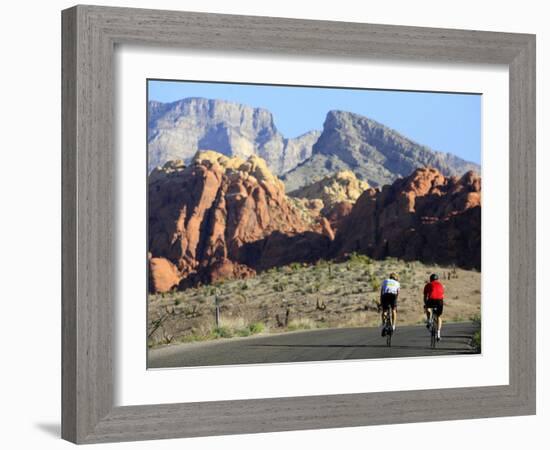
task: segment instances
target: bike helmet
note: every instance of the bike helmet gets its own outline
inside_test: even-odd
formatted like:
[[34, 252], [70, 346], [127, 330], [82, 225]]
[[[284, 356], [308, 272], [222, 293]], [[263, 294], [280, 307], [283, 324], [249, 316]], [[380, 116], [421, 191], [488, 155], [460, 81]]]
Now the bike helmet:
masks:
[[396, 281], [400, 280], [399, 279], [398, 275], [394, 272], [392, 272], [389, 276], [389, 278], [394, 280]]
[[436, 274], [432, 274], [430, 277], [430, 281], [434, 281], [439, 279], [438, 275]]

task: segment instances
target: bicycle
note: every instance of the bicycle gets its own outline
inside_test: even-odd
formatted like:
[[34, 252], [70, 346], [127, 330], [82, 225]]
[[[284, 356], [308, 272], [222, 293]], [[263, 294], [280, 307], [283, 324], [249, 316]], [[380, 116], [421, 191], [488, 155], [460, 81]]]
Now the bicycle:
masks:
[[437, 340], [437, 336], [438, 320], [439, 316], [434, 309], [436, 308], [428, 308], [431, 309], [429, 324], [431, 338], [430, 345], [432, 349], [436, 349]]
[[384, 328], [386, 339], [386, 345], [391, 348], [391, 342], [393, 333], [393, 329], [392, 318], [391, 308], [390, 308], [386, 311], [385, 315]]

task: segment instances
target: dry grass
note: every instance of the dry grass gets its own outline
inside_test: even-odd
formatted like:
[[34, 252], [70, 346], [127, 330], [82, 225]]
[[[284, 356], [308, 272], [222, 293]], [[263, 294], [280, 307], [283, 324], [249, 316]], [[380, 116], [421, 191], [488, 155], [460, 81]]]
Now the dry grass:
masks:
[[[402, 288], [398, 304], [398, 324], [416, 324], [423, 320], [422, 289], [431, 273], [438, 273], [446, 288], [445, 321], [463, 321], [480, 314], [481, 276], [479, 272], [398, 260], [391, 258], [381, 261], [374, 261], [360, 255], [353, 255], [348, 261], [337, 263], [319, 262], [313, 265], [293, 264], [264, 272], [251, 279], [229, 281], [212, 286], [204, 286], [161, 295], [150, 295], [148, 301], [148, 323], [149, 345], [154, 346], [175, 342], [185, 342], [223, 337], [246, 336], [250, 334], [283, 332], [288, 330], [339, 327], [377, 326], [380, 320], [377, 305], [379, 298], [379, 287], [383, 278], [393, 271], [399, 273]], [[216, 328], [215, 319], [215, 295], [219, 296], [221, 315], [220, 327]]]
[[318, 324], [310, 318], [306, 317], [299, 317], [301, 318], [291, 320], [287, 326], [288, 331], [301, 330], [307, 330], [317, 328], [319, 328]]

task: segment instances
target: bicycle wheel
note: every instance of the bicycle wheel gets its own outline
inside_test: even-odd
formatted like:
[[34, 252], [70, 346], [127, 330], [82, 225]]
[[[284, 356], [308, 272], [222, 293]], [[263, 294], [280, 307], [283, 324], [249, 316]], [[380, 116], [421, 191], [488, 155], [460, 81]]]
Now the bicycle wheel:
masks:
[[392, 316], [391, 309], [388, 313], [386, 321], [386, 327], [387, 331], [386, 338], [386, 342], [388, 347], [391, 347], [391, 343], [393, 332]]

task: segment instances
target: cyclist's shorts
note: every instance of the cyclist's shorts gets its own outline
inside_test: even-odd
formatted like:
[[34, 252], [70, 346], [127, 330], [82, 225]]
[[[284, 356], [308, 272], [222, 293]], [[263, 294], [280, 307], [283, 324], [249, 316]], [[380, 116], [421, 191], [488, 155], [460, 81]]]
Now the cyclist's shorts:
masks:
[[384, 293], [386, 294], [382, 294], [381, 300], [381, 304], [384, 311], [390, 308], [394, 309], [396, 308], [397, 300], [397, 296], [396, 294], [388, 293]]
[[425, 307], [428, 308], [432, 308], [435, 313], [441, 316], [443, 313], [443, 304], [444, 304], [443, 300], [438, 300], [430, 299], [425, 302]]

